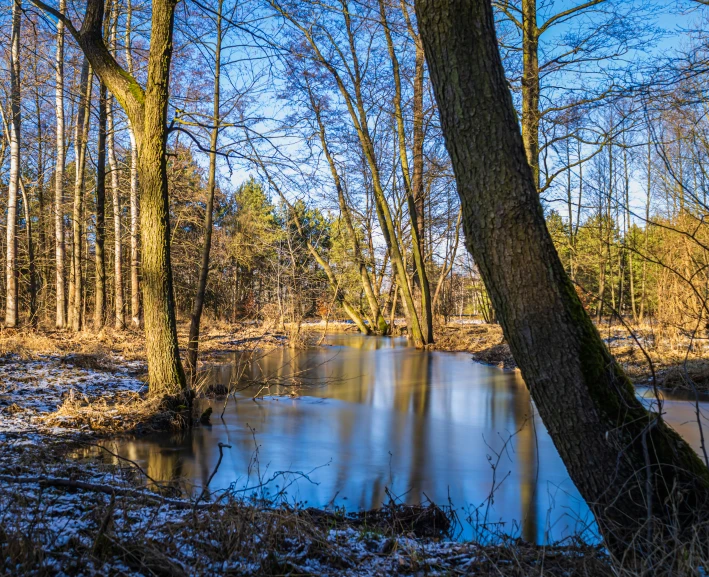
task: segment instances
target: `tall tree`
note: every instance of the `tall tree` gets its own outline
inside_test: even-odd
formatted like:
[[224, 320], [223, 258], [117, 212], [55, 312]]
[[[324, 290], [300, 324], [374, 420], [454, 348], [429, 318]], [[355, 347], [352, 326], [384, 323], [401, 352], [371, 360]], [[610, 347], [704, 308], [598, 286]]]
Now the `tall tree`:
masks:
[[[139, 271], [140, 266], [139, 257], [139, 236], [138, 232], [139, 222], [138, 181], [138, 150], [134, 132], [129, 119], [128, 126], [131, 151], [130, 178], [130, 245], [131, 324], [135, 328], [140, 327], [140, 294]], [[126, 7], [125, 38], [125, 55], [128, 73], [133, 75], [132, 39], [132, 0], [127, 0]]]
[[[106, 103], [107, 123], [107, 152], [111, 178], [111, 187], [113, 214], [114, 236], [114, 325], [117, 330], [123, 329], [125, 325], [124, 320], [124, 299], [122, 253], [122, 222], [119, 179], [119, 170], [115, 147], [116, 124], [113, 103], [113, 98], [109, 98]], [[109, 49], [115, 52], [118, 17], [118, 1], [112, 1], [111, 6], [109, 41]]]
[[104, 0], [87, 0], [84, 19], [80, 29], [76, 29], [69, 18], [40, 0], [32, 0], [34, 4], [62, 21], [92, 64], [96, 72], [127, 113], [136, 138], [138, 150], [138, 173], [141, 185], [141, 212], [140, 216], [143, 274], [143, 291], [149, 383], [151, 394], [180, 393], [186, 389], [186, 381], [179, 355], [176, 326], [176, 318], [170, 250], [170, 234], [166, 160], [167, 114], [174, 17], [176, 0], [153, 0], [152, 5], [152, 21], [146, 85], [144, 90], [135, 78], [118, 64], [105, 45], [101, 32], [104, 12]]
[[94, 315], [94, 329], [98, 330], [103, 327], [105, 320], [106, 282], [105, 251], [105, 200], [107, 120], [107, 112], [106, 108], [107, 92], [105, 85], [101, 82], [99, 90], [99, 116], [97, 162], [96, 176], [95, 229], [95, 257], [96, 269]]
[[541, 416], [576, 486], [591, 507], [609, 550], [617, 556], [637, 555], [633, 560], [646, 565], [660, 562], [665, 550], [689, 541], [693, 531], [702, 529], [709, 507], [709, 471], [687, 443], [663, 421], [662, 415], [647, 411], [636, 397], [634, 389], [605, 346], [565, 272], [546, 227], [534, 177], [528, 162], [497, 45], [492, 7], [489, 0], [417, 0], [416, 10], [447, 146], [451, 156], [462, 206], [467, 245], [479, 268], [512, 351]]
[[16, 327], [19, 321], [18, 314], [17, 257], [17, 241], [16, 237], [17, 217], [17, 204], [20, 181], [20, 143], [21, 133], [20, 52], [21, 16], [22, 11], [21, 0], [13, 0], [12, 15], [11, 56], [10, 68], [11, 88], [10, 157], [10, 172], [8, 188], [6, 243], [6, 298], [5, 327]]
[[89, 60], [84, 56], [81, 72], [78, 107], [74, 133], [74, 168], [75, 172], [74, 193], [72, 220], [72, 256], [70, 274], [69, 309], [69, 324], [72, 330], [79, 331], [83, 328], [83, 291], [82, 248], [85, 175], [86, 158], [90, 119], [90, 108], [92, 84], [91, 66]]
[[[55, 327], [64, 328], [66, 321], [66, 303], [64, 270], [65, 266], [64, 207], [64, 170], [65, 166], [64, 103], [64, 23], [60, 18], [57, 22], [55, 63], [56, 71], [55, 105], [56, 125], [55, 195], [54, 207], [55, 213], [55, 238], [56, 308]], [[65, 10], [65, 0], [60, 0], [59, 9], [63, 14]]]

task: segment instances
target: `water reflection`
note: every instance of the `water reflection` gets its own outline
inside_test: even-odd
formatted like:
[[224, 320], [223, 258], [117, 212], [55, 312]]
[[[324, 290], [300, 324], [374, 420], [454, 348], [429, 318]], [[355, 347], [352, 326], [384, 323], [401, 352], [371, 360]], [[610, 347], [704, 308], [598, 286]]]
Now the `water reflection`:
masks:
[[[228, 404], [222, 421], [213, 417], [213, 425], [180, 437], [161, 435], [122, 442], [114, 449], [146, 466], [148, 474], [159, 480], [184, 479], [196, 486], [205, 484], [219, 456], [217, 442], [231, 443], [211, 488], [253, 485], [282, 471], [301, 471], [310, 478], [279, 477], [270, 486], [272, 493], [289, 481], [288, 499], [319, 507], [333, 503], [353, 510], [377, 507], [387, 499], [386, 489], [407, 503], [418, 503], [427, 498], [441, 504], [449, 501], [477, 520], [503, 524], [499, 527], [534, 542], [554, 541], [591, 525], [592, 518], [572, 483], [533, 406], [520, 376], [474, 363], [466, 353], [422, 352], [408, 347], [405, 340], [342, 334], [329, 337], [325, 347], [296, 351], [281, 348], [249, 364], [243, 375], [243, 358], [209, 368], [209, 380], [222, 385], [237, 379], [286, 378], [293, 375], [311, 384], [300, 398], [269, 398], [254, 402], [246, 391]], [[668, 419], [696, 447], [699, 442], [691, 405], [665, 400]], [[222, 401], [213, 401], [216, 415], [220, 414]], [[473, 529], [468, 526], [462, 537], [470, 537]]]

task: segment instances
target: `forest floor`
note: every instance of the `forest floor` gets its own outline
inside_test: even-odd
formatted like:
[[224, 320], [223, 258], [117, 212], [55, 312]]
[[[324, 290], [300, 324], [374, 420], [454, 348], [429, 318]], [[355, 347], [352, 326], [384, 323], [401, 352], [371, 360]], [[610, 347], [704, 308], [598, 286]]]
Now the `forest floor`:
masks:
[[[598, 327], [602, 337], [615, 357], [635, 384], [641, 386], [652, 386], [654, 370], [657, 387], [669, 389], [681, 389], [692, 391], [709, 392], [709, 340], [685, 337], [674, 335], [670, 336], [647, 324], [633, 328], [634, 338], [624, 325], [604, 320]], [[475, 360], [507, 370], [515, 370], [517, 366], [499, 325], [476, 323], [468, 321], [463, 323], [450, 322], [447, 326], [437, 328], [435, 350], [470, 352]]]

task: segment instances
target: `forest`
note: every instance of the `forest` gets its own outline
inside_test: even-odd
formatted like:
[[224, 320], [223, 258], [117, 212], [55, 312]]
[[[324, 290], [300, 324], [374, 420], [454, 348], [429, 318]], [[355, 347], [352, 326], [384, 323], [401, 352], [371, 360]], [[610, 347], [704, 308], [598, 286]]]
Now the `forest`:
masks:
[[709, 1], [694, 0], [0, 0], [0, 316], [0, 575], [704, 575], [709, 569], [709, 462], [704, 433], [709, 401]]

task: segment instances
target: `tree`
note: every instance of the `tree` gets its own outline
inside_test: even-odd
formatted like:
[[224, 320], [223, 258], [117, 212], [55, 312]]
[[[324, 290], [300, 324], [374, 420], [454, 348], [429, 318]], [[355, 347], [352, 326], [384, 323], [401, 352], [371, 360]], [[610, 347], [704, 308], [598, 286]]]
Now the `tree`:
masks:
[[170, 234], [166, 164], [167, 116], [168, 96], [175, 0], [156, 0], [152, 2], [152, 22], [146, 86], [144, 90], [135, 78], [118, 64], [104, 43], [102, 32], [104, 0], [87, 0], [83, 24], [78, 30], [66, 15], [52, 8], [40, 0], [32, 0], [35, 5], [62, 21], [91, 63], [95, 71], [126, 112], [135, 135], [138, 149], [138, 173], [141, 185], [141, 237], [143, 265], [143, 298], [144, 302], [148, 372], [151, 394], [176, 394], [186, 390], [186, 381], [179, 355], [170, 250]]
[[692, 449], [667, 425], [660, 414], [647, 411], [636, 397], [633, 387], [606, 348], [566, 274], [546, 227], [532, 170], [529, 166], [498, 49], [490, 0], [418, 0], [416, 10], [447, 146], [452, 160], [461, 201], [467, 246], [477, 263], [514, 356], [542, 418], [576, 486], [591, 507], [609, 550], [617, 557], [627, 556], [628, 550], [636, 563], [654, 568], [668, 549], [688, 540], [693, 530], [706, 520], [709, 491], [709, 471]]
[[20, 60], [21, 0], [13, 0], [12, 15], [12, 28], [10, 74], [11, 78], [11, 120], [10, 127], [10, 178], [8, 188], [7, 216], [6, 294], [5, 327], [15, 327], [18, 323], [18, 295], [16, 263], [16, 257], [17, 241], [16, 237], [18, 192], [20, 185], [20, 143], [21, 133], [20, 84]]
[[105, 186], [106, 176], [105, 172], [106, 164], [107, 116], [107, 91], [102, 82], [99, 89], [99, 116], [96, 185], [95, 232], [95, 254], [96, 270], [94, 316], [94, 329], [98, 330], [103, 327], [105, 319], [106, 283], [105, 250]]
[[[129, 133], [131, 152], [130, 177], [130, 244], [131, 296], [131, 323], [134, 329], [140, 327], [140, 288], [139, 271], [140, 267], [139, 254], [139, 231], [138, 190], [138, 150], [134, 132], [129, 120]], [[127, 0], [125, 30], [125, 55], [128, 73], [133, 75], [132, 39], [131, 33], [132, 17], [132, 0]]]
[[[55, 229], [56, 309], [55, 326], [62, 329], [66, 323], [66, 303], [64, 269], [65, 252], [64, 221], [63, 207], [64, 201], [63, 183], [65, 163], [64, 132], [64, 25], [60, 18], [57, 22], [55, 63], [56, 71], [55, 105], [56, 113], [56, 152], [55, 175]], [[60, 12], [65, 12], [65, 0], [60, 0], [59, 7]]]

